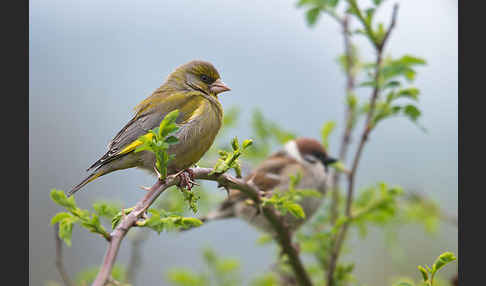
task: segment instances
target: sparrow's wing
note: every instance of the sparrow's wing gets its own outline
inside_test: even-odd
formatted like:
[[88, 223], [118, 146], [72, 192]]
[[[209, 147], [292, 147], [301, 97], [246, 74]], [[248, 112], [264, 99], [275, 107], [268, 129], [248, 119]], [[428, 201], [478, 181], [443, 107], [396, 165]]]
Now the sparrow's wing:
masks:
[[178, 108], [180, 113], [175, 123], [182, 124], [187, 122], [200, 106], [202, 98], [196, 93], [184, 92], [169, 94], [159, 94], [155, 93], [151, 97], [151, 101], [146, 100], [136, 108], [138, 113], [124, 126], [110, 142], [108, 146], [108, 150], [101, 158], [88, 168], [88, 170], [98, 167], [127, 154], [135, 150], [142, 142], [136, 139], [148, 132], [148, 130], [156, 128], [167, 114]]
[[[302, 169], [301, 165], [295, 160], [287, 156], [284, 152], [280, 151], [270, 156], [254, 169], [255, 170], [243, 178], [244, 182], [255, 184], [258, 188], [258, 189], [271, 195], [271, 191], [276, 188], [284, 190], [287, 188], [291, 174], [295, 174]], [[241, 191], [235, 189], [231, 189], [228, 198], [222, 202], [217, 210], [210, 212], [207, 216], [202, 219], [206, 220], [210, 220], [226, 218], [230, 218], [235, 216], [234, 207], [237, 203], [241, 202], [247, 199], [247, 196]]]
[[[243, 180], [246, 182], [251, 182], [257, 186], [259, 190], [269, 193], [276, 188], [284, 187], [289, 184], [290, 176], [295, 174], [302, 169], [301, 165], [294, 159], [288, 156], [286, 156], [284, 152], [277, 152], [270, 156], [254, 169], [254, 171], [247, 175]], [[232, 205], [237, 201], [246, 199], [245, 195], [239, 191], [231, 189], [229, 197], [222, 205], [222, 207]]]

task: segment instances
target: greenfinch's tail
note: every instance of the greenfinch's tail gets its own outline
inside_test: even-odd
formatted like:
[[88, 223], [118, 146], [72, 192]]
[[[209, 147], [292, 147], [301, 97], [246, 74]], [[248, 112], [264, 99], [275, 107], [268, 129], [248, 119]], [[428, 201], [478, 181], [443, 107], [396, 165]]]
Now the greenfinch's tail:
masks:
[[75, 186], [68, 192], [67, 197], [69, 197], [79, 190], [83, 187], [90, 182], [103, 175], [107, 173], [103, 170], [100, 170], [99, 168], [90, 174], [77, 185]]

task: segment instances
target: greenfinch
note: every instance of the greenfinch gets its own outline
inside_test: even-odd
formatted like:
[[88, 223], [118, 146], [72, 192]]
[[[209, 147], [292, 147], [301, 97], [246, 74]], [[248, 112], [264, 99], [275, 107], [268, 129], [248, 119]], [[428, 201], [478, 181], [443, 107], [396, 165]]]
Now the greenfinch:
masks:
[[87, 169], [90, 173], [86, 178], [68, 192], [69, 197], [88, 183], [102, 176], [117, 170], [137, 167], [155, 173], [154, 167], [156, 159], [154, 154], [148, 151], [134, 152], [134, 150], [143, 143], [137, 139], [141, 136], [151, 136], [146, 132], [158, 126], [166, 115], [173, 110], [178, 109], [179, 114], [176, 120], [179, 129], [174, 135], [180, 140], [169, 148], [168, 153], [175, 156], [169, 163], [167, 168], [168, 174], [173, 174], [186, 169], [198, 162], [212, 144], [222, 125], [223, 109], [217, 95], [231, 89], [223, 83], [217, 70], [210, 62], [195, 60], [178, 67], [169, 75], [165, 82], [148, 97], [135, 107], [135, 115], [116, 135], [109, 143], [107, 152], [98, 160]]
[[[313, 216], [323, 202], [323, 198], [330, 184], [330, 178], [328, 169], [328, 165], [338, 161], [328, 155], [320, 142], [311, 138], [299, 137], [297, 139], [287, 142], [283, 149], [269, 156], [248, 175], [243, 180], [248, 183], [252, 183], [258, 187], [263, 193], [263, 197], [271, 197], [276, 191], [287, 192], [289, 188], [290, 180], [290, 176], [295, 176], [300, 172], [301, 178], [295, 188], [300, 189], [313, 189], [321, 193], [321, 197], [305, 196], [298, 202], [305, 214], [305, 218], [298, 218], [288, 212], [283, 218], [285, 223], [289, 226], [290, 230], [294, 231]], [[206, 217], [201, 219], [206, 222], [219, 219], [237, 217], [246, 221], [259, 229], [271, 234], [275, 234], [272, 225], [266, 219], [262, 213], [258, 211], [249, 199], [237, 190], [230, 190], [230, 195], [216, 210], [209, 213]]]

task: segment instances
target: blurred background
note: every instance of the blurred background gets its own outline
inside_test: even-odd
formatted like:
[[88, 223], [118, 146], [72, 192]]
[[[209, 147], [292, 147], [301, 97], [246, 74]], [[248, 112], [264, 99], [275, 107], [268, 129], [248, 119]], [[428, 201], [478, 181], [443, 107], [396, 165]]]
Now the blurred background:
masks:
[[[232, 91], [221, 95], [220, 99], [225, 109], [238, 105], [242, 114], [237, 128], [233, 133], [243, 140], [251, 136], [249, 123], [253, 108], [261, 109], [266, 117], [299, 135], [320, 138], [319, 131], [324, 121], [335, 119], [340, 127], [344, 117], [344, 96], [345, 78], [335, 59], [344, 50], [340, 27], [329, 17], [323, 17], [314, 29], [307, 26], [303, 10], [297, 9], [295, 0], [199, 1], [132, 1], [120, 0], [93, 1], [30, 0], [29, 58], [30, 126], [29, 263], [30, 285], [43, 285], [48, 280], [60, 280], [54, 262], [54, 233], [49, 219], [61, 209], [48, 198], [51, 188], [68, 189], [85, 175], [84, 170], [104, 153], [108, 142], [132, 116], [132, 108], [160, 85], [174, 68], [193, 59], [208, 60], [216, 66]], [[458, 172], [457, 132], [458, 62], [457, 1], [433, 0], [428, 1], [410, 0], [405, 1], [389, 0], [379, 12], [379, 19], [388, 20], [393, 2], [400, 3], [398, 22], [386, 51], [397, 58], [406, 53], [425, 58], [427, 65], [419, 68], [415, 84], [421, 91], [420, 106], [422, 110], [421, 124], [427, 128], [425, 133], [404, 118], [394, 118], [380, 125], [372, 135], [363, 156], [358, 175], [358, 185], [363, 187], [381, 180], [424, 193], [453, 216], [457, 216]], [[143, 256], [135, 285], [167, 285], [165, 272], [173, 267], [202, 268], [201, 249], [209, 245], [220, 254], [240, 259], [244, 280], [265, 272], [274, 259], [276, 248], [272, 246], [256, 246], [258, 232], [240, 220], [231, 220], [212, 223], [186, 233], [152, 233], [142, 249]], [[390, 277], [405, 275], [419, 277], [416, 265], [430, 263], [443, 251], [457, 252], [457, 227], [442, 222], [438, 233], [432, 236], [424, 233], [423, 228], [413, 225], [400, 229], [399, 240], [407, 255], [406, 260], [395, 259], [385, 250], [382, 229], [372, 229], [365, 239], [351, 239], [349, 252], [343, 259], [356, 261], [356, 276], [360, 282], [369, 285], [390, 285]], [[117, 200], [125, 207], [132, 206], [143, 193], [138, 186], [153, 184], [154, 178], [141, 171], [133, 169], [113, 173], [90, 184], [75, 196], [80, 207], [87, 208], [97, 199]], [[68, 272], [73, 275], [86, 267], [99, 265], [105, 252], [106, 242], [76, 225], [71, 248], [65, 248], [65, 261]], [[371, 61], [375, 54], [363, 37], [357, 41], [363, 57]], [[127, 240], [119, 253], [118, 263], [127, 263], [130, 249]], [[331, 153], [336, 154], [341, 131], [339, 127], [331, 138]], [[443, 278], [451, 277], [458, 271], [456, 266], [444, 269]], [[211, 193], [220, 194], [215, 185], [207, 184]], [[369, 90], [363, 90], [362, 96], [369, 95]]]

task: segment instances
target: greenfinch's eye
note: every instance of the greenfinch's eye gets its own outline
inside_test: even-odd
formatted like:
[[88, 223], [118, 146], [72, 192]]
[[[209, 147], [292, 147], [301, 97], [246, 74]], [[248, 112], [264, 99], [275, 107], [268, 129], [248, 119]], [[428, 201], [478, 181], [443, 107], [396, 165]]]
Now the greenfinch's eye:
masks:
[[202, 75], [200, 76], [202, 77], [200, 77], [202, 81], [208, 84], [211, 84], [212, 82], [210, 77], [204, 74]]

